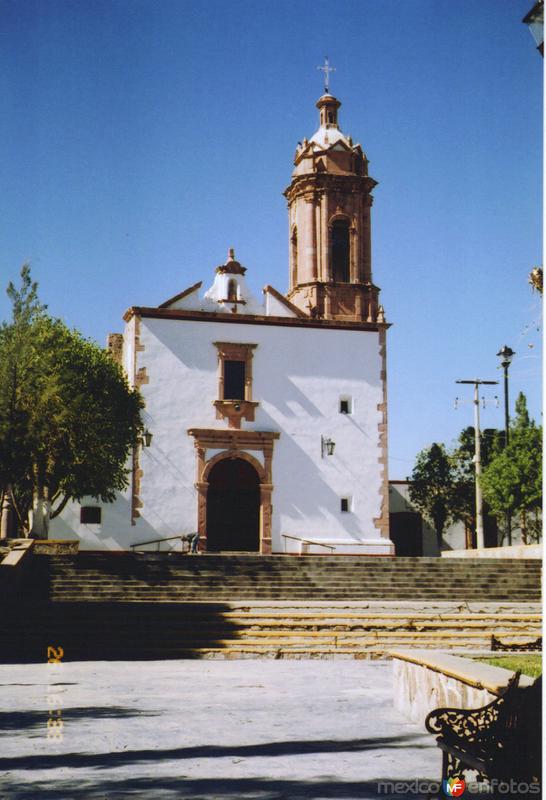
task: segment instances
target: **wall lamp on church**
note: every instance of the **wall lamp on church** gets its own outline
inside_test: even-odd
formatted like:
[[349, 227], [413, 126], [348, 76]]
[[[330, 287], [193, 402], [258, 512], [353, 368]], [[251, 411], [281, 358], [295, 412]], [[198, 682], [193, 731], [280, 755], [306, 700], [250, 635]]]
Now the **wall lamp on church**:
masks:
[[139, 443], [144, 447], [150, 447], [152, 442], [153, 434], [146, 428], [143, 433], [139, 438]]
[[331, 456], [334, 454], [335, 446], [335, 442], [331, 439], [327, 437], [321, 436], [321, 456], [323, 459], [326, 453], [327, 456]]

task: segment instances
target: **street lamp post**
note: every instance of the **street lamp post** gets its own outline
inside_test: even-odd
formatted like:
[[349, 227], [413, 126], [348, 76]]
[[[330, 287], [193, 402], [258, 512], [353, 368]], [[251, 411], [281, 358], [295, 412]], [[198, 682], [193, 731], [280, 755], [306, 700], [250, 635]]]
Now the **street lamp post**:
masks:
[[[504, 401], [505, 423], [505, 448], [509, 443], [509, 395], [508, 370], [515, 353], [510, 347], [504, 345], [497, 354], [500, 359], [500, 364], [504, 372]], [[511, 528], [511, 523], [510, 512], [506, 513], [506, 527], [508, 540], [508, 544], [512, 545]]]
[[504, 371], [504, 399], [505, 421], [505, 446], [509, 445], [509, 402], [508, 379], [508, 370], [515, 353], [510, 347], [504, 345], [502, 349], [496, 354], [500, 359], [502, 367]]

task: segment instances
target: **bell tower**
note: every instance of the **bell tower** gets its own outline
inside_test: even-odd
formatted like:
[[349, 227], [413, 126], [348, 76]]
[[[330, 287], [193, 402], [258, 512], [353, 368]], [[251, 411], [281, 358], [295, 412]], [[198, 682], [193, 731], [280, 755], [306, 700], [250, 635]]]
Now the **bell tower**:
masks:
[[383, 322], [383, 310], [378, 304], [379, 289], [372, 283], [371, 262], [371, 208], [373, 199], [371, 193], [377, 182], [368, 175], [368, 161], [361, 147], [341, 131], [338, 122], [338, 111], [342, 103], [326, 90], [316, 104], [319, 111], [319, 128], [310, 139], [297, 144], [291, 183], [284, 193], [288, 203], [289, 221], [290, 266], [288, 300], [315, 318], [376, 322]]

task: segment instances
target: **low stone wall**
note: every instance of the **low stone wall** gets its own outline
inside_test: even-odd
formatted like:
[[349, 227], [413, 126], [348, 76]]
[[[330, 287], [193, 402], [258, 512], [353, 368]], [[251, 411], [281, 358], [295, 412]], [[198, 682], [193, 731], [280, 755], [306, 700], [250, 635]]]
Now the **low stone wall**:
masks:
[[29, 539], [9, 539], [2, 542], [9, 547], [9, 552], [2, 558], [0, 558], [0, 565], [3, 567], [17, 567], [19, 564], [33, 548], [34, 541]]
[[78, 553], [79, 547], [79, 540], [35, 540], [34, 549], [34, 553], [38, 554], [55, 555], [72, 555]]
[[[9, 539], [2, 541], [4, 546], [0, 555], [0, 606], [14, 603], [16, 607], [20, 599], [25, 577], [30, 563], [30, 555], [33, 550], [34, 541], [29, 539]], [[7, 552], [3, 550], [9, 548]]]
[[479, 549], [459, 550], [442, 551], [441, 558], [506, 558], [529, 559], [541, 559], [543, 551], [542, 544], [536, 544], [534, 545], [516, 545], [503, 547], [483, 548]]
[[[471, 708], [479, 708], [490, 702], [504, 690], [513, 674], [511, 671], [439, 651], [427, 650], [397, 650], [390, 653], [393, 659], [394, 707], [405, 716], [424, 727], [425, 719], [429, 712], [438, 707]], [[520, 677], [520, 687], [530, 686], [533, 681], [525, 675]]]

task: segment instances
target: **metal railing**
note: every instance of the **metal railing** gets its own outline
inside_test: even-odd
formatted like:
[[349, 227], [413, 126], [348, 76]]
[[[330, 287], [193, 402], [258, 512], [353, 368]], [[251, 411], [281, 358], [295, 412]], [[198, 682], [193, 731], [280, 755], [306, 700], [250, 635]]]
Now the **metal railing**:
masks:
[[[303, 555], [303, 545], [313, 545], [323, 547], [333, 551], [337, 548], [333, 545], [326, 544], [322, 542], [301, 537], [290, 535], [285, 534], [281, 534], [284, 539], [291, 539], [299, 542], [300, 546], [299, 555]], [[286, 549], [286, 541], [285, 544], [285, 552], [287, 552]]]
[[133, 552], [138, 548], [151, 544], [157, 544], [157, 552], [160, 552], [161, 543], [163, 542], [175, 540], [180, 540], [182, 549], [184, 542], [187, 542], [187, 535], [183, 534], [174, 536], [140, 542], [130, 545]]

